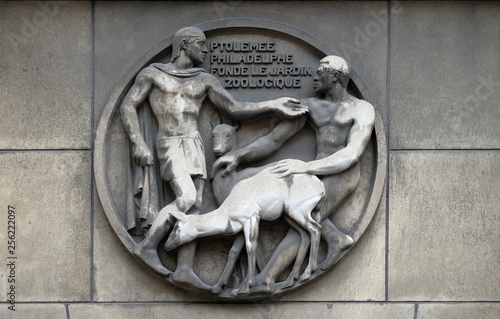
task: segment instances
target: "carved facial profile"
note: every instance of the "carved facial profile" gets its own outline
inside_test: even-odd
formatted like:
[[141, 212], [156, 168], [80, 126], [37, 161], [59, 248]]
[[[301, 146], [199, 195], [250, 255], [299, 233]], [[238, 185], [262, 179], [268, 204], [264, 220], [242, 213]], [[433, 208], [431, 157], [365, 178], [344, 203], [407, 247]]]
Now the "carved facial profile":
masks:
[[324, 72], [328, 72], [334, 75], [333, 81], [339, 81], [342, 87], [346, 88], [350, 78], [350, 72], [349, 67], [346, 61], [342, 58], [338, 56], [333, 55], [329, 55], [320, 60], [320, 65], [317, 71], [321, 70]]
[[333, 72], [321, 65], [318, 69], [315, 76], [313, 80], [314, 82], [314, 88], [317, 93], [323, 95], [332, 89], [334, 84], [339, 78], [339, 71], [333, 71]]
[[194, 65], [198, 65], [204, 62], [206, 54], [208, 53], [208, 49], [206, 43], [206, 38], [201, 36], [199, 37], [192, 38], [185, 42], [185, 51], [186, 55], [190, 58]]
[[188, 43], [196, 39], [202, 38], [206, 41], [205, 35], [200, 29], [193, 27], [188, 27], [178, 30], [175, 34], [172, 42], [172, 53], [171, 62], [173, 62], [181, 55], [181, 50], [185, 50]]

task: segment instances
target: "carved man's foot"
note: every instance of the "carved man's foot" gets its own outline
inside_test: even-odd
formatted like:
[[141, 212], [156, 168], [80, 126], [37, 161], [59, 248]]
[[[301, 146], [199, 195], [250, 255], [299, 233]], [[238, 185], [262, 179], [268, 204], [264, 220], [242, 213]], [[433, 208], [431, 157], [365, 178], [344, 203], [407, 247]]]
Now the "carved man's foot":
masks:
[[264, 284], [258, 285], [256, 285], [251, 288], [250, 293], [252, 295], [262, 295], [273, 294], [276, 290], [276, 284], [272, 283], [274, 284], [266, 285], [262, 285]]
[[272, 294], [275, 292], [276, 288], [276, 284], [274, 279], [269, 273], [265, 272], [261, 272], [255, 277], [254, 282], [251, 289], [251, 294], [257, 294], [255, 295], [264, 294]]
[[328, 253], [326, 258], [320, 265], [320, 269], [324, 271], [329, 268], [335, 264], [336, 260], [342, 251], [349, 248], [354, 244], [354, 240], [349, 236], [345, 234], [341, 233], [327, 240], [328, 244]]
[[172, 278], [174, 282], [188, 285], [196, 289], [209, 291], [213, 288], [212, 287], [202, 282], [200, 278], [190, 269], [180, 269], [175, 271]]
[[251, 287], [250, 294], [256, 294], [254, 295], [265, 294], [272, 294], [274, 293], [276, 289], [276, 285], [274, 281], [270, 280], [267, 277], [267, 279], [263, 281], [257, 282]]
[[215, 294], [219, 294], [222, 291], [223, 287], [221, 284], [218, 283], [211, 288], [211, 293]]
[[211, 292], [215, 294], [219, 294], [223, 289], [224, 288], [226, 287], [228, 280], [225, 280], [228, 278], [220, 278], [218, 282], [211, 288]]
[[156, 250], [157, 249], [148, 249], [144, 247], [138, 246], [134, 251], [134, 255], [143, 263], [152, 269], [156, 273], [163, 277], [169, 276], [172, 272], [162, 265], [161, 261]]

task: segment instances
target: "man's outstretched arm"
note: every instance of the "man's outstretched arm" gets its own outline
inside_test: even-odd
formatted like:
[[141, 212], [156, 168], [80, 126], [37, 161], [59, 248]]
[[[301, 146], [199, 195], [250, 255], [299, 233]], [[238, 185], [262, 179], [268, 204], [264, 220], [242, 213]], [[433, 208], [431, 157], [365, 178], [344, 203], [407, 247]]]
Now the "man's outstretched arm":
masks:
[[137, 112], [137, 108], [142, 104], [147, 97], [152, 87], [152, 79], [147, 75], [148, 71], [144, 69], [137, 77], [135, 82], [126, 96], [120, 108], [122, 122], [132, 144], [132, 155], [136, 164], [143, 166], [152, 164], [153, 160], [153, 156], [142, 135], [140, 129]]
[[365, 101], [363, 101], [360, 106], [356, 107], [351, 115], [353, 122], [347, 141], [346, 147], [325, 158], [308, 162], [304, 162], [299, 160], [289, 159], [283, 160], [279, 162], [272, 168], [272, 172], [279, 175], [280, 178], [293, 174], [306, 173], [316, 175], [329, 175], [338, 173], [346, 170], [353, 165], [358, 162], [368, 143], [373, 129], [375, 118], [375, 113], [372, 105]]
[[266, 114], [274, 113], [282, 118], [289, 119], [295, 118], [308, 112], [307, 108], [301, 106], [299, 101], [297, 100], [285, 97], [274, 100], [259, 102], [237, 102], [228, 91], [223, 88], [218, 80], [214, 76], [207, 75], [206, 79], [209, 83], [207, 92], [207, 96], [214, 105], [228, 114], [236, 120], [250, 120]]
[[224, 155], [218, 159], [216, 161], [213, 165], [212, 176], [214, 176], [215, 172], [222, 166], [226, 166], [226, 168], [222, 175], [224, 177], [232, 171], [236, 169], [239, 164], [245, 162], [251, 162], [266, 158], [275, 152], [287, 141], [302, 129], [306, 123], [307, 117], [303, 116], [293, 120], [284, 120], [279, 124], [268, 134], [258, 139], [247, 146], [236, 151], [231, 155]]

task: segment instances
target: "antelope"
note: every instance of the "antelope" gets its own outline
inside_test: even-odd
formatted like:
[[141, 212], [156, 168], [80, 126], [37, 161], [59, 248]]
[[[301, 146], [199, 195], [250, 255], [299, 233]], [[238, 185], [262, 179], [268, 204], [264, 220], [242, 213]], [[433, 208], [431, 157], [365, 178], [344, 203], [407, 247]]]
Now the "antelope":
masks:
[[[249, 293], [255, 277], [256, 251], [260, 220], [273, 221], [284, 215], [286, 219], [290, 221], [293, 227], [302, 227], [308, 231], [310, 236], [310, 255], [308, 265], [300, 277], [300, 281], [308, 279], [317, 267], [317, 258], [321, 233], [321, 226], [312, 216], [313, 211], [318, 209], [325, 194], [325, 189], [323, 184], [316, 176], [307, 174], [295, 174], [282, 179], [270, 172], [270, 168], [266, 168], [252, 177], [243, 180], [236, 185], [218, 209], [203, 215], [187, 215], [181, 212], [175, 211], [169, 212], [177, 221], [165, 245], [166, 250], [172, 250], [197, 238], [219, 234], [232, 235], [243, 231], [245, 242], [248, 263], [246, 277], [242, 284], [230, 293], [234, 296]], [[286, 283], [288, 285], [293, 282], [306, 255], [307, 249], [304, 245], [305, 241], [301, 240], [294, 267]]]

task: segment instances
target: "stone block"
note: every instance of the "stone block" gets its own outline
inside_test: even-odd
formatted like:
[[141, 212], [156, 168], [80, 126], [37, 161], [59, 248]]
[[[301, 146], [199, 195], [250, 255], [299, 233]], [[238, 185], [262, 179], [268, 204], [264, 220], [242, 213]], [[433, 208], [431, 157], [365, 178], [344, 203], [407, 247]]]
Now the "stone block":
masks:
[[196, 25], [203, 22], [225, 18], [241, 18], [252, 17], [276, 21], [295, 26], [313, 35], [324, 42], [344, 56], [365, 82], [371, 93], [371, 97], [367, 97], [385, 119], [387, 59], [387, 4], [383, 2], [305, 2], [295, 1], [286, 3], [287, 10], [283, 10], [284, 2], [210, 1], [206, 2], [166, 2], [162, 3], [142, 2], [124, 2], [118, 6], [111, 2], [96, 2], [95, 13], [95, 52], [95, 108], [96, 124], [113, 89], [121, 77], [143, 53], [160, 41], [176, 32], [180, 27]]
[[[46, 151], [44, 152], [0, 152], [0, 203], [2, 203], [2, 218], [0, 223], [3, 230], [0, 234], [1, 257], [3, 261], [15, 261], [14, 273], [16, 301], [34, 301], [38, 302], [49, 301], [90, 301], [90, 215], [91, 157], [89, 152], [72, 152]], [[0, 268], [0, 291], [7, 292], [11, 284], [5, 279], [13, 273], [5, 266]], [[8, 215], [8, 206], [14, 207], [14, 214]], [[14, 235], [14, 239], [6, 237]]]
[[471, 318], [492, 319], [498, 318], [500, 311], [500, 305], [497, 303], [474, 303], [462, 304], [457, 303], [453, 304], [419, 304], [417, 319], [467, 319]]
[[497, 104], [500, 97], [500, 68], [498, 62], [498, 52], [500, 48], [500, 25], [490, 22], [500, 20], [500, 3], [484, 2], [442, 2], [401, 2], [397, 11], [393, 10], [391, 25], [390, 79], [391, 87], [390, 145], [390, 149], [484, 149], [500, 147], [500, 128], [498, 124], [500, 120], [500, 109]]
[[0, 308], [0, 317], [4, 319], [16, 319], [23, 318], [27, 319], [32, 318], [39, 318], [62, 319], [67, 319], [67, 316], [65, 306], [62, 304], [16, 304], [15, 311], [9, 310], [6, 305], [2, 304]]
[[390, 155], [389, 254], [388, 273], [389, 279], [388, 288], [390, 301], [477, 301], [500, 300], [500, 235], [498, 229], [500, 218], [498, 211], [500, 204], [499, 192], [500, 164], [500, 151], [461, 151], [433, 152], [395, 152]]
[[36, 3], [22, 2], [0, 2], [0, 9], [0, 57], [0, 93], [2, 97], [0, 104], [2, 132], [0, 136], [0, 149], [73, 149], [90, 148], [91, 142], [91, 75], [92, 63], [91, 4], [87, 2], [68, 2], [64, 3], [40, 1]]
[[169, 318], [201, 318], [205, 319], [232, 318], [236, 319], [259, 318], [316, 318], [320, 319], [333, 318], [354, 318], [359, 319], [378, 318], [413, 319], [414, 308], [413, 304], [387, 304], [365, 303], [323, 303], [297, 303], [273, 304], [268, 303], [244, 304], [233, 305], [229, 304], [183, 304], [179, 303], [157, 304], [94, 304], [90, 305], [78, 304], [69, 305], [70, 318], [75, 319], [94, 318], [98, 317], [105, 318], [148, 318], [152, 319]]

